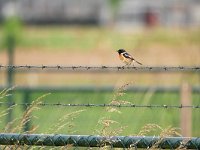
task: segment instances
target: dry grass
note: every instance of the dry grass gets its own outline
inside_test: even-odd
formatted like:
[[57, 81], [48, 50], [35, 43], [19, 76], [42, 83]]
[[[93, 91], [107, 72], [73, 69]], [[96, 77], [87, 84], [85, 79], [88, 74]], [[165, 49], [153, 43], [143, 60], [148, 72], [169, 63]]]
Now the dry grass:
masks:
[[150, 133], [155, 135], [153, 136], [159, 136], [160, 138], [171, 137], [176, 136], [180, 136], [182, 135], [178, 132], [180, 129], [172, 127], [163, 128], [160, 126], [156, 124], [146, 124], [146, 125], [142, 127], [142, 128], [137, 135], [138, 136], [145, 136], [149, 134]]
[[[181, 135], [178, 131], [180, 130], [179, 129], [172, 127], [163, 128], [157, 124], [146, 124], [146, 125], [142, 127], [138, 134], [135, 135], [138, 136], [148, 136], [149, 134], [153, 136], [159, 136], [159, 140], [149, 149], [159, 149], [158, 146], [166, 136], [167, 137], [181, 136]], [[100, 125], [100, 129], [96, 131], [99, 135], [111, 137], [109, 136], [115, 136], [120, 135], [127, 126], [122, 126], [119, 124], [121, 123], [114, 120], [110, 117], [102, 117], [98, 122], [99, 127]], [[130, 102], [122, 100], [121, 99], [121, 98], [125, 93], [126, 88], [132, 84], [128, 83], [126, 84], [125, 84], [116, 89], [116, 91], [110, 104], [118, 105], [123, 104], [130, 104]], [[149, 92], [148, 90], [144, 97], [146, 101], [149, 101], [155, 92], [152, 88]], [[111, 147], [109, 141], [103, 141], [101, 147], [103, 149], [110, 149]], [[111, 107], [107, 108], [106, 107], [106, 111], [112, 113], [121, 113], [121, 111], [119, 109], [115, 108], [109, 108]]]
[[[179, 132], [180, 129], [172, 127], [163, 128], [160, 126], [156, 124], [147, 124], [143, 127], [142, 128], [137, 135], [138, 136], [146, 136], [150, 134], [153, 136], [159, 136], [159, 140], [149, 149], [155, 150], [153, 149], [159, 149], [158, 146], [162, 141], [164, 138], [169, 137], [174, 137], [181, 136], [181, 134]], [[176, 148], [178, 149], [181, 147]], [[186, 140], [185, 143], [187, 142]]]
[[[116, 136], [120, 135], [127, 126], [123, 126], [119, 123], [121, 122], [116, 121], [110, 116], [107, 114], [112, 113], [117, 113], [117, 114], [121, 113], [120, 110], [111, 108], [106, 108], [105, 110], [107, 111], [106, 115], [101, 117], [98, 122], [96, 127], [98, 128], [95, 132], [95, 134], [111, 137], [112, 136]], [[161, 138], [150, 148], [153, 149], [157, 149], [157, 148], [159, 144], [165, 137], [176, 136], [181, 136], [179, 133], [177, 128], [170, 127], [166, 128], [162, 128], [162, 127], [156, 124], [147, 124], [143, 127], [142, 127], [137, 136], [146, 136], [150, 134], [153, 135], [158, 136]], [[12, 132], [18, 132], [23, 133], [23, 129], [24, 125], [31, 120], [34, 116], [31, 115], [33, 112], [38, 110], [38, 104], [40, 104], [42, 99], [46, 97], [49, 94], [47, 94], [38, 98], [34, 101], [31, 104], [26, 110], [20, 118], [15, 119], [11, 122], [5, 127], [5, 132], [6, 132], [10, 131], [9, 128], [10, 127], [17, 124], [17, 126], [11, 129], [11, 133]], [[83, 112], [85, 110], [81, 110], [73, 112], [64, 115], [60, 117], [57, 122], [50, 127], [47, 133], [52, 133], [56, 134], [57, 133], [64, 128], [67, 128], [68, 132], [69, 133], [73, 134], [75, 132], [73, 128], [75, 124], [73, 122], [79, 114]], [[126, 94], [125, 91], [127, 87], [133, 84], [134, 83], [127, 83], [117, 88], [116, 89], [115, 93], [110, 103], [110, 104], [114, 104], [118, 105], [123, 104], [129, 104], [130, 102], [123, 100], [123, 96]], [[102, 141], [103, 145], [100, 145], [101, 149], [110, 149], [111, 147], [109, 141]], [[154, 93], [154, 90], [150, 90], [144, 97], [148, 102], [150, 98], [151, 98]], [[3, 97], [8, 95], [7, 93], [12, 89], [6, 90], [6, 89], [1, 92], [0, 96]], [[64, 147], [61, 148], [66, 149], [71, 149], [73, 145], [68, 145]], [[1, 113], [0, 117], [6, 115], [8, 111], [6, 111]], [[28, 132], [29, 133], [35, 133], [37, 127]], [[46, 147], [41, 147], [41, 149], [44, 149], [48, 147]], [[38, 147], [32, 147], [32, 149], [36, 148]], [[17, 146], [13, 146], [14, 149]], [[57, 148], [53, 148], [51, 149], [55, 149]], [[15, 107], [15, 105], [12, 106]], [[26, 147], [21, 147], [24, 148]]]
[[73, 134], [75, 132], [73, 128], [76, 125], [73, 122], [76, 117], [85, 110], [79, 110], [68, 114], [66, 114], [62, 116], [61, 115], [59, 120], [58, 118], [58, 122], [57, 122], [51, 126], [47, 132], [47, 134], [52, 133], [56, 134], [57, 133], [64, 128], [67, 128], [68, 134]]
[[[118, 88], [115, 89], [114, 91], [115, 91], [111, 102], [109, 104], [113, 105], [117, 105], [130, 104], [130, 102], [125, 100], [120, 99], [126, 94], [125, 91], [127, 88], [127, 87], [132, 85], [132, 83], [127, 83], [123, 85]], [[109, 112], [114, 112], [121, 113], [121, 111], [117, 108], [111, 107], [109, 107], [105, 109]]]
[[[3, 132], [6, 133], [35, 133], [37, 130], [38, 126], [37, 126], [33, 128], [28, 131], [24, 132], [24, 128], [29, 121], [37, 117], [32, 115], [34, 111], [36, 111], [40, 109], [40, 107], [38, 107], [42, 102], [42, 101], [45, 97], [49, 95], [50, 94], [46, 94], [39, 97], [28, 106], [27, 107], [26, 111], [24, 112], [20, 118], [13, 119], [13, 120], [8, 123], [7, 124], [5, 127]], [[55, 134], [59, 132], [59, 131], [67, 126], [69, 135], [70, 133], [72, 134], [74, 133], [73, 126], [74, 126], [73, 121], [80, 113], [84, 111], [85, 110], [79, 110], [65, 115], [61, 117], [58, 121], [50, 127], [48, 133], [45, 134], [55, 133], [53, 134]], [[32, 149], [38, 149], [38, 147], [33, 146], [31, 147], [27, 145], [22, 146], [16, 145], [11, 145], [13, 146], [2, 147], [0, 145], [0, 150], [1, 148], [8, 149], [27, 149], [25, 148]], [[5, 117], [7, 114], [8, 116], [9, 111], [17, 106], [17, 103], [16, 105], [12, 105], [12, 106], [0, 112], [0, 118]], [[9, 95], [8, 93], [12, 90], [14, 89], [12, 88], [8, 89], [4, 89], [1, 93], [0, 91], [0, 96], [2, 99]], [[72, 145], [68, 145], [61, 148], [62, 149], [68, 149], [72, 148]], [[52, 148], [43, 146], [39, 148], [42, 149], [58, 149], [56, 148]]]
[[[28, 122], [34, 118], [38, 118], [37, 117], [32, 115], [34, 111], [36, 111], [40, 109], [40, 107], [38, 107], [42, 102], [42, 101], [45, 97], [49, 95], [50, 94], [46, 94], [39, 97], [34, 101], [33, 100], [29, 106], [27, 106], [27, 107], [20, 118], [16, 118], [14, 119], [5, 126], [4, 131], [5, 132], [9, 132], [14, 133], [18, 132], [19, 133], [23, 133], [24, 131], [24, 127]], [[68, 130], [68, 133], [72, 133], [74, 132], [73, 129], [74, 126], [73, 121], [78, 115], [84, 111], [85, 110], [80, 110], [67, 114], [64, 115], [59, 118], [58, 122], [57, 122], [50, 127], [49, 128], [48, 133], [57, 133], [61, 130], [67, 126]], [[16, 104], [0, 112], [0, 118], [4, 117], [9, 114], [9, 110], [11, 110], [17, 106], [17, 104]], [[4, 89], [4, 90], [0, 92], [0, 99], [2, 99], [10, 95], [9, 92], [15, 88], [11, 88], [9, 89]], [[27, 133], [33, 133], [37, 130], [38, 126], [37, 126], [33, 128]]]
[[0, 99], [2, 99], [11, 95], [8, 93], [13, 90], [15, 87], [10, 87], [12, 88], [5, 89], [0, 92]]
[[[162, 141], [164, 138], [169, 137], [174, 137], [181, 136], [181, 134], [179, 133], [177, 128], [169, 127], [168, 128], [162, 129], [160, 135], [159, 134], [159, 139], [151, 148], [151, 149], [155, 149], [159, 147], [158, 146]], [[179, 148], [180, 147], [176, 148], [179, 149]]]
[[123, 132], [123, 130], [127, 127], [125, 126], [121, 126], [119, 122], [116, 121], [109, 118], [103, 117], [98, 121], [98, 125], [100, 126], [100, 129], [95, 131], [98, 133], [96, 134], [103, 136], [108, 136], [108, 137], [112, 136], [116, 136]]
[[[10, 96], [10, 91], [11, 91], [15, 88], [13, 87], [11, 88], [5, 89], [0, 92], [0, 100], [6, 97]], [[4, 117], [7, 115], [8, 115], [9, 111], [13, 109], [15, 106], [16, 105], [12, 105], [12, 106], [6, 109], [1, 111], [0, 114], [0, 119], [3, 118]], [[0, 122], [0, 123], [3, 121], [0, 120]]]
[[144, 136], [150, 133], [150, 132], [154, 132], [159, 130], [160, 132], [162, 129], [159, 125], [155, 124], [148, 124], [143, 127], [142, 128], [137, 135], [138, 136]]
[[[127, 126], [121, 126], [120, 122], [118, 122], [114, 120], [109, 116], [107, 114], [99, 119], [97, 126], [95, 127], [98, 128], [95, 132], [95, 134], [99, 135], [104, 136], [110, 137], [120, 135]], [[118, 88], [116, 88], [115, 92], [111, 101], [109, 104], [117, 105], [130, 103], [130, 102], [119, 99], [125, 94], [125, 89], [131, 84], [129, 83], [123, 85]], [[104, 140], [106, 141], [101, 141], [102, 145], [100, 145], [100, 149], [106, 150], [108, 149], [112, 149], [110, 141], [108, 141]], [[111, 107], [109, 107], [104, 109], [107, 111], [105, 112], [112, 113], [116, 113], [118, 114], [122, 112], [119, 109]]]
[[[32, 101], [31, 105], [27, 107], [27, 108], [24, 112], [22, 116], [20, 118], [16, 118], [10, 122], [5, 126], [4, 132], [19, 133], [23, 133], [24, 127], [33, 117], [36, 117], [32, 115], [32, 112], [37, 110], [41, 108], [38, 107], [39, 104], [41, 104], [41, 100], [50, 94], [46, 94], [44, 95], [43, 95], [38, 98], [34, 101]], [[29, 133], [34, 133], [36, 131], [37, 127], [32, 128], [30, 131], [26, 131]], [[15, 104], [13, 107], [16, 106]]]

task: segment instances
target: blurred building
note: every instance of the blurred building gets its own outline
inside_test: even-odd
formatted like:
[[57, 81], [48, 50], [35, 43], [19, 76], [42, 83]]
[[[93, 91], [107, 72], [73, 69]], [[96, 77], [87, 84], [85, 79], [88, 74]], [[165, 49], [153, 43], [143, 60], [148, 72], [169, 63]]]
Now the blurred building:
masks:
[[150, 0], [152, 1], [144, 0], [122, 0], [118, 11], [117, 18], [117, 23], [119, 24], [137, 26], [153, 26], [157, 25], [168, 26], [172, 27], [175, 26], [199, 26], [200, 24], [200, 1], [198, 0]]
[[6, 14], [8, 14], [10, 10], [8, 6], [14, 3], [16, 12], [16, 15], [20, 17], [23, 21], [27, 23], [42, 24], [48, 24], [52, 23], [57, 24], [63, 23], [88, 24], [106, 24], [109, 19], [109, 5], [107, 4], [107, 0], [16, 0], [18, 1], [10, 0], [0, 0], [1, 7], [0, 8], [0, 15], [2, 19], [4, 15], [5, 16], [10, 16]]
[[173, 26], [200, 26], [200, 1], [198, 0], [137, 0], [121, 0], [116, 10], [113, 11], [109, 0], [0, 0], [0, 17], [1, 19], [14, 13], [20, 17], [24, 22], [31, 23], [38, 23], [42, 24], [53, 23], [64, 23], [71, 24], [69, 23], [82, 24], [90, 24], [107, 25], [113, 23], [117, 25], [136, 26], [155, 26], [157, 25], [174, 27]]

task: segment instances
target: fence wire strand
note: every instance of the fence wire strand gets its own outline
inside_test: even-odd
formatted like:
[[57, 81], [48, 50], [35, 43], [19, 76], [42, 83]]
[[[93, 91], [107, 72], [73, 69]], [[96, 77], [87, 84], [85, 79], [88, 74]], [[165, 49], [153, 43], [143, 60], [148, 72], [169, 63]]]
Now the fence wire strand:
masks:
[[191, 67], [183, 66], [174, 67], [162, 66], [153, 67], [147, 66], [139, 67], [129, 66], [131, 67], [119, 66], [65, 66], [57, 65], [53, 66], [45, 65], [38, 66], [40, 65], [0, 65], [0, 71], [7, 70], [14, 70], [24, 72], [41, 72], [39, 71], [46, 72], [44, 71], [51, 72], [56, 72], [60, 71], [69, 72], [194, 72], [192, 73], [198, 72], [199, 74], [200, 70], [200, 66], [195, 66]]
[[111, 148], [143, 148], [150, 149], [148, 148], [170, 149], [182, 148], [187, 149], [200, 149], [200, 138], [196, 137], [188, 138], [190, 137], [164, 137], [164, 138], [153, 136], [105, 136], [83, 135], [64, 135], [56, 134], [58, 135], [50, 134], [26, 134], [6, 133], [1, 133], [0, 136], [0, 145], [5, 145], [26, 146], [54, 146], [52, 147], [59, 146], [84, 147], [89, 147], [87, 148], [96, 147], [105, 147], [109, 146]]
[[[73, 147], [77, 148], [85, 147], [89, 148], [94, 147], [103, 147], [108, 146], [111, 148], [143, 148], [174, 149], [180, 148], [187, 149], [200, 149], [200, 138], [194, 137], [189, 138], [187, 137], [164, 137], [164, 138], [152, 136], [153, 137], [137, 136], [111, 136], [85, 135], [66, 135], [38, 134], [27, 134], [5, 133], [0, 133], [0, 149], [18, 149], [31, 148], [31, 146], [41, 146], [42, 148], [46, 146], [50, 146], [55, 147], [60, 146]], [[43, 65], [37, 66], [39, 65], [0, 65], [0, 71], [6, 71], [27, 72], [95, 72], [99, 73], [104, 72], [120, 72], [124, 73], [128, 72], [143, 72], [147, 73], [166, 72], [181, 72], [196, 73], [200, 73], [200, 66], [195, 67], [178, 66], [180, 67], [167, 67], [163, 66], [157, 67], [150, 67], [146, 66], [140, 67], [124, 67], [116, 66], [112, 67], [108, 66], [65, 66], [57, 65], [53, 66]], [[133, 104], [111, 104], [113, 103], [105, 104], [94, 104], [90, 103], [84, 104], [76, 104], [68, 103], [70, 104], [60, 103], [47, 103], [43, 102], [35, 104], [30, 103], [0, 102], [0, 106], [6, 106], [10, 105], [19, 106], [26, 106], [26, 107], [34, 105], [37, 106], [46, 107], [86, 107], [90, 108], [95, 107], [101, 107], [130, 108], [165, 109], [199, 109], [200, 105], [186, 105], [178, 104], [180, 105], [152, 104], [147, 105]]]
[[74, 104], [70, 103], [66, 104], [62, 103], [40, 103], [36, 104], [28, 103], [18, 103], [12, 102], [14, 103], [4, 102], [0, 102], [0, 106], [4, 105], [8, 106], [6, 105], [24, 106], [33, 106], [31, 105], [38, 106], [42, 106], [59, 107], [109, 107], [126, 108], [157, 108], [163, 108], [180, 109], [184, 108], [199, 109], [200, 107], [199, 105], [181, 105], [183, 104], [177, 105], [168, 105], [162, 104], [164, 105], [153, 104], [147, 105], [131, 104], [100, 104], [93, 104], [89, 103], [85, 104]]

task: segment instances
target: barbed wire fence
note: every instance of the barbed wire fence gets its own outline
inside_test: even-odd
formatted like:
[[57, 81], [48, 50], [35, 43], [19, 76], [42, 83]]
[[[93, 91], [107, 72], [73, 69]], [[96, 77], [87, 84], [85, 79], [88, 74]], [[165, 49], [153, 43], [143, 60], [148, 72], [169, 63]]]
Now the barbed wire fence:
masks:
[[[165, 137], [135, 136], [114, 136], [110, 137], [93, 135], [64, 135], [34, 134], [30, 134], [0, 133], [0, 148], [5, 149], [9, 148], [14, 149], [23, 148], [27, 147], [27, 149], [33, 146], [38, 146], [43, 148], [46, 146], [50, 147], [54, 147], [61, 146], [67, 148], [73, 147], [77, 149], [80, 147], [85, 147], [90, 148], [95, 147], [99, 147], [119, 148], [136, 148], [143, 148], [150, 149], [148, 148], [169, 149], [200, 149], [200, 139], [197, 137], [187, 138], [189, 137]], [[30, 72], [38, 72], [36, 73], [45, 72], [62, 72], [66, 73], [70, 72], [95, 73], [135, 73], [158, 73], [162, 72], [167, 73], [200, 73], [200, 67], [187, 67], [183, 66], [175, 67], [167, 67], [163, 66], [157, 67], [139, 67], [101, 66], [68, 66], [54, 65], [56, 66], [38, 65], [34, 66], [28, 65], [0, 65], [0, 72], [4, 71], [13, 72], [23, 73]], [[108, 104], [104, 103], [96, 104], [89, 103], [85, 104], [66, 103], [41, 103], [34, 104], [35, 106], [48, 107], [85, 107], [89, 108], [96, 107], [104, 107], [127, 108], [134, 109], [138, 108], [161, 109], [200, 109], [200, 105], [186, 105], [182, 104], [176, 105], [169, 105], [161, 104], [163, 105], [153, 104], [146, 105], [132, 104]], [[9, 106], [23, 106], [24, 108], [34, 105], [31, 103], [26, 102], [20, 103], [16, 103], [13, 101], [9, 102], [0, 102], [0, 106], [6, 105]], [[23, 90], [27, 91], [27, 95], [31, 90], [38, 90], [24, 87], [20, 87], [15, 90]], [[163, 90], [176, 91], [180, 91], [179, 86], [171, 89], [166, 88], [160, 89]], [[128, 90], [144, 91], [149, 90], [146, 88], [133, 88]], [[193, 91], [199, 93], [199, 86], [191, 88]], [[113, 90], [113, 87], [109, 87], [107, 90], [109, 91]], [[59, 91], [67, 90], [65, 89], [56, 89]], [[159, 91], [159, 87], [153, 87], [156, 89]], [[0, 87], [1, 90], [6, 87]], [[44, 90], [52, 90], [47, 88]], [[73, 87], [71, 90], [74, 91]], [[74, 90], [77, 91], [78, 89]]]
[[154, 72], [186, 72], [199, 73], [200, 71], [200, 67], [196, 66], [192, 67], [181, 66], [177, 67], [171, 67], [163, 66], [151, 67], [147, 66], [141, 67], [135, 67], [129, 66], [131, 67], [119, 66], [64, 66], [58, 65], [54, 66], [40, 65], [42, 66], [24, 65], [0, 65], [0, 71], [12, 70], [20, 72], [43, 72], [47, 71], [48, 72], [59, 72], [57, 71], [64, 72], [106, 72], [149, 72], [147, 73]]
[[157, 108], [176, 109], [181, 109], [185, 108], [196, 109], [200, 109], [200, 105], [181, 105], [183, 104], [177, 105], [159, 105], [153, 104], [147, 105], [131, 104], [105, 104], [107, 103], [99, 104], [94, 104], [90, 103], [84, 104], [66, 103], [68, 104], [62, 103], [40, 103], [36, 104], [28, 103], [18, 103], [12, 102], [14, 103], [4, 102], [0, 102], [0, 106], [3, 105], [9, 105], [22, 106], [26, 106], [26, 107], [34, 105], [35, 106], [41, 106], [46, 107], [44, 106], [52, 107], [56, 106], [61, 107], [108, 107], [125, 108]]

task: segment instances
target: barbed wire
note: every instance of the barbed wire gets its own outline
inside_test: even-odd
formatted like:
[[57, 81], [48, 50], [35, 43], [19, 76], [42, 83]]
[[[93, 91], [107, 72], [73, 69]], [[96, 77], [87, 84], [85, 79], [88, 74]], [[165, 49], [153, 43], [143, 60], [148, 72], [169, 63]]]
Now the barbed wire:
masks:
[[154, 148], [165, 149], [200, 149], [200, 138], [196, 137], [170, 137], [148, 136], [110, 136], [88, 135], [74, 135], [52, 134], [28, 134], [6, 133], [0, 133], [0, 145], [7, 145], [3, 148], [12, 148], [8, 146], [10, 145], [19, 146], [51, 146], [55, 147], [62, 146], [69, 146], [65, 148], [80, 147], [86, 147], [90, 148], [92, 147], [96, 147], [125, 148], [136, 148], [134, 149], [140, 148], [144, 148], [148, 149], [151, 148], [156, 149]]
[[188, 72], [199, 73], [200, 71], [200, 66], [189, 67], [185, 66], [171, 67], [159, 66], [155, 67], [145, 66], [141, 67], [137, 67], [113, 66], [65, 66], [57, 65], [53, 66], [45, 65], [0, 65], [0, 71], [11, 70], [15, 70], [21, 72], [59, 72], [57, 71], [64, 72]]
[[108, 104], [102, 103], [104, 104], [94, 104], [90, 103], [84, 104], [74, 104], [70, 103], [66, 104], [62, 103], [39, 103], [35, 104], [29, 103], [19, 103], [11, 102], [13, 103], [7, 102], [0, 102], [0, 106], [3, 105], [8, 105], [25, 106], [33, 106], [31, 105], [38, 106], [44, 106], [61, 107], [109, 107], [126, 108], [175, 108], [180, 109], [184, 108], [199, 109], [200, 107], [199, 105], [185, 105], [179, 104], [181, 105], [176, 105], [156, 104], [143, 105], [135, 104], [111, 104], [113, 103]]

